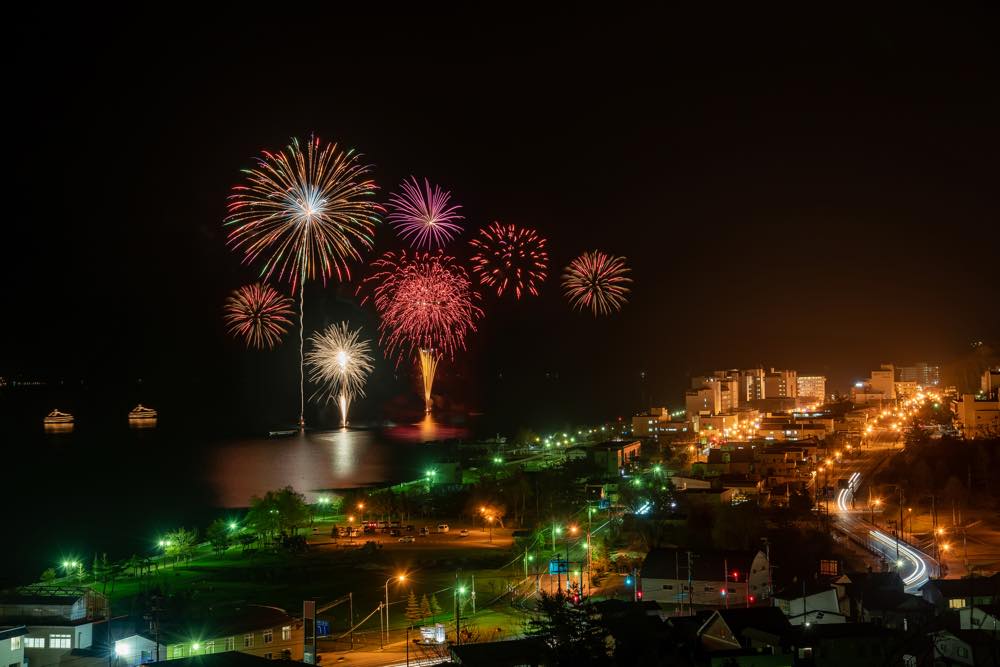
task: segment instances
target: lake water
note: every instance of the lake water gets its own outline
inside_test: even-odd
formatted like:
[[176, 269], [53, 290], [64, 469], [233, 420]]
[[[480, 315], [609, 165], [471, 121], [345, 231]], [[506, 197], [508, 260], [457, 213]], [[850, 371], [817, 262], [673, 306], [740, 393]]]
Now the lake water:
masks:
[[210, 435], [193, 426], [160, 422], [155, 428], [130, 428], [125, 418], [96, 424], [79, 419], [72, 429], [45, 433], [38, 417], [28, 420], [15, 416], [4, 430], [3, 463], [5, 528], [0, 539], [0, 585], [20, 583], [69, 556], [91, 561], [95, 553], [107, 552], [112, 559], [150, 551], [161, 533], [179, 526], [204, 528], [215, 516], [237, 514], [253, 496], [289, 485], [311, 497], [324, 490], [355, 487], [416, 479], [441, 456], [441, 447], [428, 441], [466, 436], [467, 429], [426, 420], [418, 423], [370, 429], [311, 431], [286, 437], [268, 437], [262, 428], [259, 436], [229, 437]]

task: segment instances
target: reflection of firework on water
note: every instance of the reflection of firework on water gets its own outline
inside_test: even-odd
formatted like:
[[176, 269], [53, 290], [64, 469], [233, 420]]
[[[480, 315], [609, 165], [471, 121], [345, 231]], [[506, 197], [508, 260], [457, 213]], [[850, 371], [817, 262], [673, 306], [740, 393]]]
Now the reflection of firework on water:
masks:
[[380, 339], [388, 354], [397, 354], [397, 363], [417, 351], [423, 382], [423, 391], [426, 411], [430, 412], [432, 385], [439, 360], [445, 355], [454, 356], [455, 351], [464, 349], [468, 333], [475, 330], [475, 321], [482, 316], [482, 311], [475, 303], [480, 295], [473, 290], [465, 270], [451, 257], [437, 251], [411, 254], [389, 252], [372, 264], [376, 272], [363, 282], [372, 285], [371, 297], [381, 316]]
[[404, 181], [401, 185], [401, 192], [392, 194], [389, 199], [387, 221], [392, 224], [400, 236], [416, 248], [433, 248], [443, 246], [462, 231], [461, 224], [456, 224], [464, 218], [459, 213], [460, 205], [448, 205], [452, 194], [436, 185], [432, 187], [426, 178], [422, 187], [414, 176], [410, 181]]
[[263, 260], [261, 276], [268, 278], [276, 272], [280, 280], [289, 279], [294, 293], [299, 282], [320, 276], [324, 282], [335, 274], [338, 280], [350, 277], [347, 261], [361, 259], [355, 244], [368, 248], [372, 247], [374, 230], [380, 208], [372, 199], [376, 186], [367, 176], [372, 167], [360, 163], [358, 153], [340, 151], [335, 143], [322, 145], [318, 138], [312, 138], [303, 148], [296, 139], [284, 150], [276, 153], [264, 152], [254, 168], [245, 170], [247, 184], [235, 186], [229, 198], [228, 215], [224, 224], [232, 227], [227, 241], [234, 249], [242, 252], [246, 263]]
[[373, 365], [369, 341], [360, 339], [361, 329], [351, 330], [347, 322], [336, 325], [331, 325], [323, 332], [314, 334], [310, 339], [311, 349], [306, 355], [305, 362], [310, 368], [310, 380], [322, 387], [313, 398], [323, 397], [327, 400], [336, 400], [341, 411], [342, 426], [346, 426], [348, 406], [355, 397], [364, 397], [364, 387]]
[[545, 281], [548, 262], [548, 258], [545, 250], [546, 240], [538, 235], [535, 230], [494, 222], [489, 227], [480, 230], [479, 237], [469, 242], [477, 250], [471, 259], [473, 272], [477, 274], [481, 284], [495, 289], [500, 298], [508, 288], [512, 288], [516, 298], [520, 299], [523, 291], [538, 296], [538, 285]]
[[624, 257], [614, 257], [600, 251], [584, 253], [572, 261], [563, 273], [562, 282], [565, 293], [574, 309], [591, 309], [594, 315], [607, 314], [620, 309], [627, 301], [626, 296], [630, 291], [627, 285], [633, 281], [625, 275], [631, 270], [626, 266]]
[[265, 348], [272, 349], [287, 331], [292, 322], [291, 317], [294, 313], [290, 300], [269, 286], [258, 283], [236, 289], [227, 299], [224, 309], [225, 314], [224, 319], [228, 333], [244, 340], [248, 347]]

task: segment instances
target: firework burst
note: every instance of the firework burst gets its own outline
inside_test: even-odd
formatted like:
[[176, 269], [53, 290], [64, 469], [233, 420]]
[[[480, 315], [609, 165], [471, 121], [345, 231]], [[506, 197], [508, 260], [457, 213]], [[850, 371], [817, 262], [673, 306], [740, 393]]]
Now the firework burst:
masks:
[[600, 251], [584, 253], [572, 261], [563, 273], [562, 282], [565, 293], [574, 309], [591, 309], [595, 317], [600, 314], [606, 315], [618, 310], [627, 302], [628, 286], [632, 281], [626, 274], [631, 270], [626, 266], [624, 257], [614, 257]]
[[472, 270], [479, 278], [480, 284], [495, 289], [499, 298], [510, 288], [519, 300], [524, 292], [538, 296], [538, 287], [547, 276], [548, 258], [545, 248], [546, 240], [538, 235], [535, 230], [494, 222], [489, 227], [480, 230], [479, 236], [469, 242], [477, 250], [471, 258]]
[[388, 354], [397, 356], [397, 363], [416, 352], [423, 380], [423, 389], [426, 411], [430, 412], [433, 380], [439, 360], [445, 355], [453, 357], [456, 351], [464, 349], [469, 331], [475, 331], [475, 322], [484, 314], [476, 304], [480, 297], [471, 287], [471, 283], [465, 270], [440, 250], [433, 253], [387, 253], [373, 263], [374, 273], [362, 285], [371, 285], [371, 297], [381, 316], [380, 341], [386, 348]]
[[292, 323], [291, 317], [294, 313], [290, 300], [269, 286], [260, 283], [256, 283], [234, 290], [224, 306], [226, 330], [232, 335], [245, 341], [247, 347], [264, 348], [272, 349], [277, 345]]
[[389, 199], [387, 220], [396, 230], [402, 238], [418, 249], [443, 247], [463, 230], [459, 223], [463, 218], [459, 213], [460, 205], [450, 205], [451, 193], [436, 186], [432, 186], [425, 178], [423, 188], [415, 177], [400, 184], [401, 192], [392, 194]]
[[276, 273], [279, 280], [290, 280], [293, 293], [300, 282], [320, 276], [324, 283], [334, 275], [340, 280], [350, 277], [348, 261], [361, 259], [356, 246], [370, 248], [381, 208], [372, 199], [377, 186], [367, 176], [372, 168], [361, 163], [359, 153], [338, 150], [337, 144], [322, 144], [318, 138], [312, 138], [303, 148], [296, 138], [285, 150], [276, 153], [264, 152], [254, 168], [245, 170], [246, 184], [235, 186], [229, 198], [228, 212], [224, 225], [232, 227], [227, 240], [232, 249], [242, 252], [245, 264], [263, 260], [261, 276], [267, 279]]
[[336, 400], [341, 411], [342, 426], [347, 426], [347, 413], [350, 402], [355, 398], [364, 396], [364, 387], [373, 367], [373, 359], [370, 353], [370, 342], [360, 338], [361, 329], [351, 330], [347, 322], [343, 322], [338, 325], [331, 325], [323, 332], [314, 334], [310, 339], [311, 347], [304, 360], [310, 369], [310, 380], [322, 387], [312, 398], [324, 397], [327, 401]]

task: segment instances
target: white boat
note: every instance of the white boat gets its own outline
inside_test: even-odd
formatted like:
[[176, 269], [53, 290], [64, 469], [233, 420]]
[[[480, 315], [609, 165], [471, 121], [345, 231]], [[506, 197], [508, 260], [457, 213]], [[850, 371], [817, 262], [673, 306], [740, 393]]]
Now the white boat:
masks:
[[146, 407], [139, 403], [138, 406], [129, 412], [128, 417], [130, 420], [141, 419], [153, 419], [157, 417], [157, 411], [154, 409]]
[[44, 424], [66, 424], [73, 423], [74, 417], [70, 414], [61, 412], [57, 409], [55, 409], [44, 418]]

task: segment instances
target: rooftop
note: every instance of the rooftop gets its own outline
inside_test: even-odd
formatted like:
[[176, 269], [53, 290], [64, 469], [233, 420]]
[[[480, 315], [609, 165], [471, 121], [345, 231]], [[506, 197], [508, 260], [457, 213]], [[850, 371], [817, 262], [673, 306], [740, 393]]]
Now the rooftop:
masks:
[[[756, 550], [708, 551], [701, 550], [692, 556], [693, 566], [692, 579], [700, 581], [722, 581], [725, 575], [732, 581], [732, 572], [738, 572], [737, 580], [743, 582], [748, 574], [754, 559], [760, 551]], [[670, 548], [656, 548], [648, 553], [641, 567], [641, 576], [645, 578], [668, 579], [687, 579], [687, 550]]]

